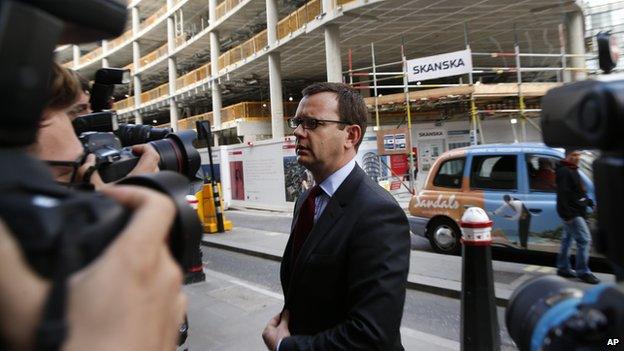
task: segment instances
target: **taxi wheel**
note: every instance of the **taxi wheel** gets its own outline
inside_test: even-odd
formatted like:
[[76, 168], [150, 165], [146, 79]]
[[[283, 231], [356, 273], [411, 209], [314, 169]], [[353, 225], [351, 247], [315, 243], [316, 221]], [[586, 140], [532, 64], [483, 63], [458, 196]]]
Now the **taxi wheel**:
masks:
[[459, 254], [461, 249], [460, 238], [461, 236], [460, 231], [456, 224], [452, 220], [445, 218], [440, 218], [434, 220], [428, 227], [427, 232], [427, 236], [434, 251], [438, 253], [449, 254]]

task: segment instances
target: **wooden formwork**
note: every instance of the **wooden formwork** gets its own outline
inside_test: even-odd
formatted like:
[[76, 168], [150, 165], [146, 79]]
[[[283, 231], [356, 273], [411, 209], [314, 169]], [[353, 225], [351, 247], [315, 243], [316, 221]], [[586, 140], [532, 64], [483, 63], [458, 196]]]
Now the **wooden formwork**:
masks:
[[[269, 102], [263, 102], [253, 101], [251, 102], [243, 102], [228, 106], [221, 109], [221, 123], [231, 121], [236, 119], [253, 120], [269, 120], [271, 116]], [[178, 121], [178, 125], [179, 129], [193, 129], [197, 120], [208, 120], [213, 124], [213, 113], [211, 112], [201, 114], [189, 117]], [[296, 102], [284, 102], [284, 117], [286, 118], [294, 116], [298, 103]]]
[[144, 103], [168, 95], [168, 83], [159, 86], [155, 88], [141, 94], [141, 102]]
[[160, 58], [168, 54], [168, 45], [166, 42], [165, 44], [153, 51], [146, 55], [142, 57], [140, 61], [143, 66], [155, 61]]
[[111, 50], [114, 48], [119, 46], [129, 39], [133, 36], [132, 30], [128, 30], [120, 36], [113, 40], [108, 42], [108, 49]]
[[265, 29], [257, 34], [253, 39], [254, 40], [255, 50], [256, 52], [259, 51], [264, 48], [268, 45], [267, 30]]
[[79, 60], [79, 64], [83, 64], [94, 59], [98, 56], [102, 54], [102, 47], [97, 47], [97, 48], [80, 57]]
[[134, 107], [134, 97], [132, 96], [114, 103], [113, 105], [113, 109], [116, 110], [121, 110], [126, 109], [132, 107]]
[[160, 8], [153, 14], [139, 24], [139, 30], [142, 30], [146, 28], [157, 21], [162, 15], [166, 14], [167, 10], [167, 5], [165, 4]]

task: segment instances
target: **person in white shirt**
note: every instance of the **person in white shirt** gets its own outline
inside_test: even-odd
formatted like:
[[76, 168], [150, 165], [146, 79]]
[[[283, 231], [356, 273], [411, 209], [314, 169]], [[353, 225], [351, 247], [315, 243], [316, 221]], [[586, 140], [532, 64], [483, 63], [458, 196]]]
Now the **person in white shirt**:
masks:
[[507, 194], [503, 196], [504, 204], [492, 213], [495, 215], [503, 215], [503, 217], [511, 221], [518, 221], [518, 233], [521, 247], [527, 249], [528, 247], [528, 239], [531, 219], [532, 215], [523, 202]]

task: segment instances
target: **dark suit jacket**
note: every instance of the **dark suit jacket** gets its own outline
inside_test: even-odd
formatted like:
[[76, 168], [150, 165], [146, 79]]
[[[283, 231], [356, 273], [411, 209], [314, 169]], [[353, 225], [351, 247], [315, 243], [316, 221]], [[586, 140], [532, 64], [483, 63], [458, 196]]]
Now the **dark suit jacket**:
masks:
[[295, 207], [291, 236], [286, 247], [281, 267], [281, 281], [285, 299], [285, 307], [291, 314], [289, 329], [293, 336], [282, 339], [280, 351], [303, 350], [403, 350], [399, 331], [404, 305], [410, 254], [410, 241], [409, 226], [405, 213], [389, 193], [371, 180], [357, 164], [354, 169], [336, 191], [311, 231], [301, 250], [297, 264], [293, 263], [291, 253], [294, 224], [307, 193], [302, 194]]

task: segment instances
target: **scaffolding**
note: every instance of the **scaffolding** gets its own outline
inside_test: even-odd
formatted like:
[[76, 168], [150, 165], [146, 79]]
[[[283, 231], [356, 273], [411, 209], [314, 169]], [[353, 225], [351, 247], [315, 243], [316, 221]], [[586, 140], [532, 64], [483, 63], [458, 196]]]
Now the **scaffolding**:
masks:
[[[375, 43], [370, 43], [371, 65], [354, 69], [352, 50], [348, 55], [348, 70], [343, 72], [344, 81], [357, 89], [372, 92], [373, 96], [364, 99], [374, 116], [375, 130], [381, 129], [381, 110], [385, 106], [402, 109], [404, 114], [403, 121], [398, 125], [407, 124], [411, 140], [414, 140], [412, 135], [413, 109], [419, 110], [421, 105], [435, 106], [439, 105], [460, 104], [466, 107], [464, 112], [470, 120], [471, 144], [486, 144], [481, 120], [487, 116], [501, 116], [509, 118], [515, 142], [527, 141], [527, 124], [541, 133], [541, 127], [531, 118], [538, 116], [541, 111], [539, 100], [549, 90], [563, 84], [567, 72], [584, 72], [588, 74], [597, 74], [596, 70], [583, 67], [573, 67], [569, 62], [581, 58], [585, 60], [594, 59], [595, 55], [566, 53], [563, 37], [563, 26], [559, 25], [560, 53], [529, 53], [521, 52], [518, 38], [515, 34], [514, 47], [513, 52], [471, 52], [467, 29], [465, 28], [465, 49], [469, 51], [474, 61], [479, 58], [502, 59], [514, 59], [513, 67], [476, 66], [466, 75], [444, 78], [445, 84], [428, 84], [420, 81], [409, 83], [408, 78], [407, 62], [404, 45], [400, 46], [400, 60], [378, 64], [375, 55]], [[482, 84], [480, 79], [487, 74], [499, 75], [514, 74], [515, 78], [506, 83]], [[558, 61], [558, 66], [521, 66], [522, 58], [531, 60], [537, 58], [544, 60], [550, 59]], [[522, 79], [529, 73], [546, 75], [549, 82], [527, 82]], [[414, 168], [414, 154], [409, 152], [409, 171], [411, 175]], [[390, 90], [403, 92], [384, 95], [383, 92]], [[410, 192], [414, 189], [413, 180], [410, 176]], [[491, 103], [497, 100], [504, 100], [504, 103]], [[516, 100], [510, 104], [509, 98]], [[453, 80], [457, 82], [446, 83]]]

